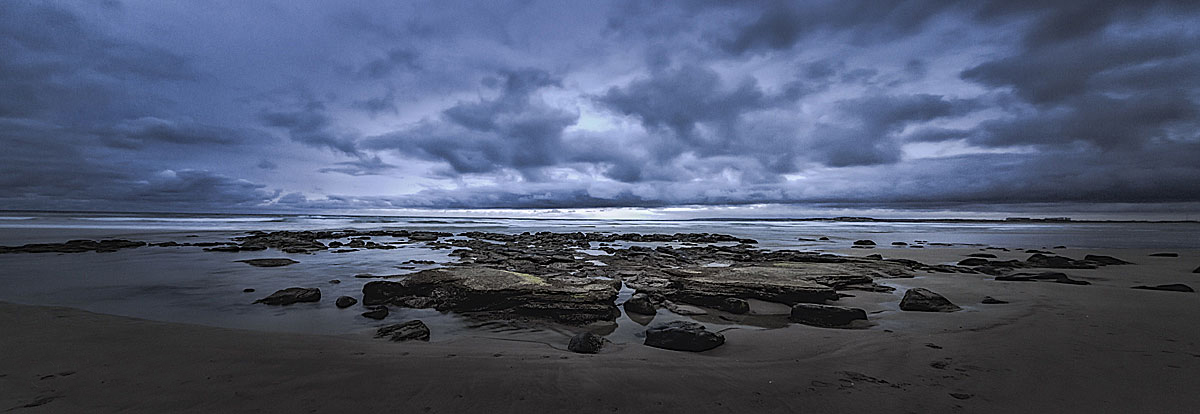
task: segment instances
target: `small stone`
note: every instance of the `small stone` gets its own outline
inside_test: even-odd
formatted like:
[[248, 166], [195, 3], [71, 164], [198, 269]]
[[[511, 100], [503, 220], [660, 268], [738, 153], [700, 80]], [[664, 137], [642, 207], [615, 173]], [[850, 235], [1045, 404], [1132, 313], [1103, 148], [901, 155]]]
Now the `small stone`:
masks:
[[982, 301], [981, 303], [986, 304], [1005, 304], [1009, 303], [1009, 302], [993, 298], [993, 297], [989, 296], [985, 296]]
[[963, 400], [969, 399], [969, 398], [973, 397], [973, 394], [963, 393], [950, 393], [949, 395], [956, 399]]
[[582, 332], [572, 337], [568, 345], [568, 350], [578, 353], [591, 354], [598, 353], [604, 345], [605, 339], [600, 336], [590, 332]]
[[339, 284], [342, 282], [338, 279], [334, 279], [332, 280], [331, 280], [327, 283], [334, 284]]
[[361, 316], [366, 317], [372, 319], [381, 320], [387, 317], [390, 313], [389, 309], [385, 306], [373, 306], [375, 307], [370, 307], [368, 311], [361, 314]]
[[244, 291], [242, 292], [246, 293], [250, 293], [255, 292], [255, 289], [253, 288], [246, 288], [242, 290]]
[[336, 299], [335, 304], [336, 308], [346, 308], [355, 305], [358, 301], [356, 298], [348, 296], [341, 296]]

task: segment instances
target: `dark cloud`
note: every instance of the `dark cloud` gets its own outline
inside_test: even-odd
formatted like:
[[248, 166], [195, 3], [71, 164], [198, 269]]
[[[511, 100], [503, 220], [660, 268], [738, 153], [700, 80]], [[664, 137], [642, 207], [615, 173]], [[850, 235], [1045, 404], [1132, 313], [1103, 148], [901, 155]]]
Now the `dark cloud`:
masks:
[[387, 52], [385, 56], [374, 59], [362, 66], [358, 71], [359, 75], [369, 79], [377, 80], [386, 78], [392, 75], [396, 70], [414, 70], [421, 69], [419, 62], [419, 54], [412, 50], [401, 48], [396, 48]]
[[329, 167], [320, 169], [319, 172], [326, 173], [340, 173], [353, 176], [374, 175], [379, 175], [396, 168], [396, 166], [384, 162], [377, 156], [352, 161], [339, 162], [336, 167]]
[[291, 140], [314, 147], [331, 149], [347, 155], [358, 156], [363, 155], [358, 151], [356, 142], [352, 137], [340, 134], [334, 131], [334, 127], [328, 114], [324, 103], [319, 101], [308, 101], [297, 109], [284, 111], [268, 110], [261, 113], [260, 117], [265, 125], [284, 129]]

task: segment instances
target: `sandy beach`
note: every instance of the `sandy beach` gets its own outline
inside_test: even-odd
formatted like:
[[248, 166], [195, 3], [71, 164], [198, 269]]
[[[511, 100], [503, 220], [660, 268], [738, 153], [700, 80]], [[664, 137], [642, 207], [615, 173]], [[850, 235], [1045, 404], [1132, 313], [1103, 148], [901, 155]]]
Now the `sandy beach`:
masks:
[[[1147, 256], [1159, 250], [1067, 250], [1056, 252], [1071, 257], [1093, 254], [1111, 255], [1137, 264], [1065, 271], [1092, 284], [1081, 286], [1044, 282], [1001, 282], [987, 275], [931, 273], [883, 282], [898, 289], [892, 293], [853, 292], [837, 304], [866, 309], [874, 326], [866, 329], [830, 329], [794, 324], [778, 329], [727, 329], [725, 346], [701, 353], [675, 352], [630, 343], [610, 346], [594, 356], [566, 351], [566, 336], [549, 332], [531, 341], [468, 334], [448, 341], [391, 343], [362, 334], [333, 336], [249, 331], [119, 317], [66, 308], [2, 303], [0, 312], [0, 409], [23, 413], [58, 412], [340, 412], [364, 410], [394, 412], [955, 412], [1192, 412], [1200, 403], [1193, 375], [1200, 366], [1200, 332], [1193, 327], [1200, 314], [1200, 296], [1194, 293], [1135, 290], [1130, 286], [1175, 283], [1197, 285], [1200, 250], [1181, 250], [1176, 258]], [[954, 314], [899, 311], [899, 297], [908, 287], [926, 287], [941, 294], [965, 309]], [[954, 262], [979, 248], [841, 250], [854, 256], [874, 253], [931, 263]], [[981, 305], [984, 295], [1004, 300], [1009, 304]], [[995, 252], [1000, 259], [1028, 256], [1019, 252]]]

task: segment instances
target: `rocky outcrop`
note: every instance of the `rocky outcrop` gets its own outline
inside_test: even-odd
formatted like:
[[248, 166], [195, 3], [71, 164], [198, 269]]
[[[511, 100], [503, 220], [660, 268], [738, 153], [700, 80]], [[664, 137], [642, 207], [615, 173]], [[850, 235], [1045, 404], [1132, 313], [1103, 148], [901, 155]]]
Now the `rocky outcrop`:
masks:
[[379, 328], [375, 334], [375, 338], [385, 338], [394, 342], [398, 342], [414, 340], [423, 341], [429, 341], [430, 337], [430, 330], [421, 320], [412, 320], [406, 322], [388, 325]]
[[112, 239], [99, 241], [87, 240], [73, 240], [63, 243], [27, 244], [20, 246], [0, 246], [0, 253], [72, 253], [93, 252], [104, 253], [113, 252], [123, 249], [142, 247], [148, 244], [144, 242], [124, 240], [120, 239]]
[[1061, 256], [1039, 254], [1032, 254], [1026, 261], [1028, 267], [1043, 268], [1066, 269], [1093, 269], [1097, 267], [1096, 264], [1086, 261], [1079, 261]]
[[1003, 281], [1049, 281], [1057, 283], [1077, 285], [1089, 285], [1090, 282], [1080, 280], [1072, 279], [1066, 274], [1059, 272], [1043, 272], [1039, 273], [1018, 273], [1013, 275], [1001, 276], [997, 276], [994, 280]]
[[363, 302], [368, 305], [389, 304], [417, 308], [432, 308], [444, 311], [489, 313], [501, 317], [531, 317], [547, 319], [566, 324], [585, 324], [594, 322], [614, 320], [620, 314], [614, 303], [618, 291], [612, 282], [585, 278], [541, 276], [483, 267], [459, 267], [455, 268], [425, 270], [409, 275], [402, 281], [374, 281], [363, 286]]
[[348, 296], [341, 296], [336, 299], [335, 304], [336, 307], [342, 309], [355, 305], [358, 301], [356, 298]]
[[591, 354], [598, 353], [603, 347], [606, 341], [604, 338], [591, 332], [582, 332], [572, 337], [569, 342], [568, 346], [568, 350], [578, 353]]
[[267, 297], [258, 300], [253, 303], [260, 303], [281, 306], [304, 302], [316, 302], [320, 301], [321, 295], [320, 290], [317, 288], [293, 287], [277, 291]]
[[839, 306], [816, 304], [801, 303], [793, 306], [791, 310], [790, 317], [791, 321], [807, 325], [822, 327], [844, 327], [858, 320], [867, 320], [867, 313], [862, 309]]
[[716, 348], [725, 342], [724, 336], [717, 332], [710, 332], [702, 324], [686, 321], [674, 321], [653, 326], [645, 332], [645, 345], [663, 349], [694, 352], [700, 352]]
[[1152, 290], [1164, 291], [1185, 292], [1195, 292], [1195, 290], [1189, 286], [1184, 284], [1163, 284], [1165, 285], [1149, 286], [1136, 286], [1132, 287], [1133, 289]]
[[279, 267], [299, 263], [298, 261], [286, 258], [264, 258], [260, 259], [239, 260], [236, 262], [241, 262], [257, 267]]
[[903, 297], [899, 306], [901, 310], [908, 311], [935, 312], [954, 312], [962, 309], [944, 297], [932, 291], [922, 288], [912, 288], [907, 291]]

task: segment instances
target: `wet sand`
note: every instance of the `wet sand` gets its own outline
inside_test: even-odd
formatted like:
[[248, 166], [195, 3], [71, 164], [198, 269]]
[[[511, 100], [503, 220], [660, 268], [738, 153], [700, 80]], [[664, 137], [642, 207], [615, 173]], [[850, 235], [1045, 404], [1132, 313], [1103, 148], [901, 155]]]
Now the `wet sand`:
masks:
[[[921, 274], [916, 278], [881, 281], [898, 289], [893, 293], [850, 292], [839, 304], [867, 309], [875, 326], [859, 330], [825, 329], [794, 324], [782, 329], [733, 329], [724, 331], [727, 344], [705, 353], [674, 352], [633, 344], [614, 345], [596, 356], [565, 351], [566, 342], [552, 339], [521, 341], [472, 334], [434, 343], [390, 343], [363, 335], [329, 336], [249, 331], [135, 319], [62, 308], [0, 303], [0, 409], [21, 412], [339, 412], [366, 410], [389, 412], [933, 412], [1194, 412], [1200, 401], [1195, 385], [1200, 371], [1200, 294], [1129, 289], [1133, 285], [1183, 283], [1200, 288], [1200, 274], [1190, 273], [1200, 262], [1200, 250], [1177, 250], [1179, 258], [1148, 257], [1157, 250], [1055, 250], [1075, 259], [1089, 253], [1111, 255], [1137, 264], [1063, 272], [1093, 284], [1081, 286], [1039, 282], [1001, 282], [976, 274]], [[900, 312], [896, 304], [907, 287], [927, 287], [965, 308], [955, 313]], [[910, 258], [929, 263], [955, 262], [979, 249], [877, 249], [840, 251], [844, 254]], [[979, 304], [984, 295], [1012, 302], [1000, 305]], [[988, 250], [1003, 260], [1028, 254]]]

